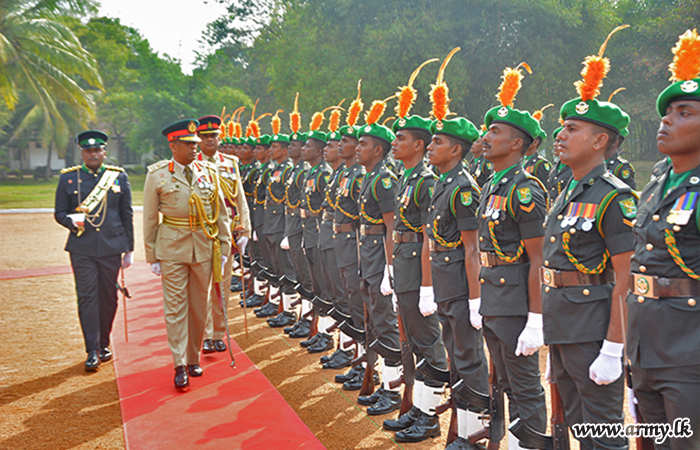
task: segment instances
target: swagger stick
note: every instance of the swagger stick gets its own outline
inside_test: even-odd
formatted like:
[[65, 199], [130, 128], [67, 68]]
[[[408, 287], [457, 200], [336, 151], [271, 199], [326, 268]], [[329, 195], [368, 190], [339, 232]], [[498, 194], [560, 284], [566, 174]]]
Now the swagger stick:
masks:
[[[241, 295], [243, 300], [244, 318], [244, 325], [246, 338], [248, 338], [247, 310], [245, 294], [246, 293], [245, 276], [245, 270], [243, 264], [243, 256], [239, 249], [239, 259], [241, 271], [241, 277], [240, 277], [242, 284], [242, 291]], [[251, 272], [252, 275], [252, 269]]]
[[121, 287], [119, 290], [121, 291], [123, 299], [123, 306], [124, 324], [125, 340], [128, 344], [128, 335], [127, 312], [127, 304], [126, 299], [131, 297], [128, 292], [125, 282], [125, 277], [124, 273], [123, 262], [122, 263], [122, 267], [120, 268], [121, 274]]

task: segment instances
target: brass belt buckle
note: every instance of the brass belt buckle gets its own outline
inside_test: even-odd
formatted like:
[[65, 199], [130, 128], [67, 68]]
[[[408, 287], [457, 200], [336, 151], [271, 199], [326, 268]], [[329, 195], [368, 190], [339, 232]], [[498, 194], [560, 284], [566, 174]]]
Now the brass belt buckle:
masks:
[[542, 267], [542, 281], [545, 285], [556, 288], [557, 287], [554, 281], [554, 278], [555, 272], [551, 269], [544, 267]]
[[367, 226], [365, 225], [361, 225], [360, 228], [360, 235], [362, 236], [366, 236], [367, 234]]
[[480, 252], [480, 263], [482, 267], [490, 267], [488, 260], [488, 253], [486, 252]]
[[429, 240], [429, 249], [431, 252], [435, 252], [436, 250], [436, 242], [433, 240]]
[[393, 231], [392, 232], [392, 239], [394, 243], [400, 243], [399, 241], [400, 237], [399, 239], [400, 234], [395, 230]]
[[633, 273], [634, 280], [634, 288], [635, 294], [647, 297], [653, 298], [657, 298], [654, 288], [654, 277], [635, 273]]
[[306, 218], [306, 211], [305, 209], [301, 209], [300, 214], [301, 218]]

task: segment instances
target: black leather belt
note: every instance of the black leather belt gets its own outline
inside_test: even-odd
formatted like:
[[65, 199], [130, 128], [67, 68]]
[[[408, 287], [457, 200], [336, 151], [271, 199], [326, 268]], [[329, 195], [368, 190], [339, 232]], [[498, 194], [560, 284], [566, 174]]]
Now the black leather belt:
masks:
[[394, 230], [392, 233], [392, 239], [394, 243], [404, 243], [423, 242], [424, 238], [423, 233], [419, 233], [410, 231], [402, 231]]
[[[502, 259], [494, 252], [480, 252], [480, 262], [482, 267], [495, 267], [499, 266], [508, 265], [523, 264], [529, 262], [529, 258], [525, 253], [515, 260], [511, 262], [507, 262]], [[506, 252], [504, 256], [511, 257], [515, 256], [515, 254], [511, 252]]]
[[294, 215], [299, 211], [299, 207], [293, 208], [286, 206], [285, 209], [285, 213], [293, 216]]
[[385, 234], [386, 227], [383, 224], [379, 225], [371, 225], [362, 224], [360, 227], [360, 233], [362, 236], [371, 235], [381, 235]]
[[301, 209], [300, 214], [302, 218], [316, 218], [320, 217], [320, 213], [315, 213], [310, 210], [305, 209]]
[[463, 247], [463, 245], [461, 242], [458, 246], [452, 247], [446, 247], [440, 244], [433, 240], [429, 240], [429, 248], [431, 252], [440, 252], [453, 250], [458, 249]]
[[344, 233], [351, 232], [359, 228], [359, 223], [355, 222], [351, 223], [337, 224], [334, 223], [333, 227], [334, 233], [338, 234], [340, 233]]
[[696, 297], [700, 297], [700, 282], [689, 278], [667, 278], [635, 273], [630, 273], [630, 291], [636, 295], [650, 298], [677, 297], [684, 297], [689, 296]]
[[333, 222], [334, 220], [334, 211], [323, 210], [322, 220], [327, 221]]
[[587, 274], [577, 271], [563, 271], [541, 267], [542, 283], [548, 286], [556, 288], [577, 286], [598, 285], [613, 283], [615, 282], [615, 276], [613, 270], [606, 270], [600, 274]]

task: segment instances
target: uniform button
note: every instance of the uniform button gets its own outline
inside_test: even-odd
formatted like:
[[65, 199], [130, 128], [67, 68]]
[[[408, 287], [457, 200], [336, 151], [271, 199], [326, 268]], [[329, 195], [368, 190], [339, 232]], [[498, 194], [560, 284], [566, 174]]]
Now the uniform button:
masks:
[[372, 242], [375, 244], [377, 244], [378, 241], [376, 239]]
[[482, 216], [483, 219], [486, 219], [487, 217], [486, 213], [485, 215], [484, 213]]
[[349, 232], [347, 235], [347, 238], [350, 238], [351, 236], [351, 235]]
[[362, 246], [363, 243], [361, 242], [360, 241], [359, 246]]
[[392, 255], [392, 259], [395, 259], [397, 257], [394, 255]]
[[433, 258], [431, 255], [429, 258], [429, 261], [432, 261], [433, 259]]
[[396, 220], [397, 216], [395, 215], [394, 214], [393, 219]]
[[695, 299], [693, 298], [689, 298], [687, 302], [689, 306], [693, 307], [696, 306], [697, 303]]
[[426, 227], [429, 228], [430, 228], [431, 225], [430, 224], [426, 224]]
[[570, 227], [569, 233], [571, 234], [575, 234], [576, 230], [576, 229], [572, 227], [571, 229]]
[[500, 221], [499, 220], [495, 220], [494, 224], [497, 225], [501, 224], [500, 223]]
[[647, 271], [647, 267], [643, 265], [640, 265], [639, 267], [639, 271], [643, 273], [645, 273]]
[[445, 259], [444, 257], [445, 262], [449, 262], [450, 258], [446, 256]]
[[544, 292], [548, 292], [550, 291], [550, 287], [548, 286], [546, 286], [544, 290], [546, 291]]
[[544, 263], [545, 266], [549, 266], [549, 261], [547, 260], [545, 260]]
[[99, 232], [100, 230], [100, 228], [96, 228], [96, 231]]
[[557, 216], [557, 218], [558, 220], [562, 220], [563, 218], [563, 214], [562, 216], [561, 214]]
[[646, 246], [646, 249], [649, 251], [653, 250], [654, 246], [650, 243], [649, 242]]
[[505, 281], [507, 281], [503, 278], [502, 278], [499, 280], [501, 284], [505, 284]]
[[414, 251], [413, 253], [412, 251], [412, 256], [416, 256], [417, 254], [418, 253]]
[[556, 237], [555, 236], [551, 236], [550, 238], [550, 242], [552, 242], [552, 243], [556, 241]]
[[652, 218], [654, 221], [658, 221], [660, 220], [660, 216], [657, 214], [656, 214], [652, 216]]
[[480, 236], [479, 239], [480, 242], [483, 242], [484, 241], [484, 237], [482, 236]]
[[584, 289], [582, 292], [584, 296], [586, 296], [590, 295], [590, 290], [588, 289]]
[[673, 229], [675, 232], [679, 232], [681, 229], [681, 227], [677, 225], [675, 225], [674, 224]]
[[77, 194], [78, 193], [77, 189], [75, 192], [74, 190], [74, 194]]
[[480, 281], [481, 284], [484, 284], [485, 283], [485, 279], [483, 278], [481, 278]]
[[439, 216], [438, 214], [436, 217], [437, 220], [440, 220], [441, 218], [440, 214]]
[[645, 299], [643, 296], [638, 296], [637, 299], [638, 303], [644, 303]]

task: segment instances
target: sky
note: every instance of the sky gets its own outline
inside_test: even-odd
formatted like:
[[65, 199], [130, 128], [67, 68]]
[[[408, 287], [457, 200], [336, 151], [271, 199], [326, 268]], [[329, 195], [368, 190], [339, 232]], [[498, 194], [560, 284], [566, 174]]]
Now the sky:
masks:
[[225, 7], [214, 0], [136, 0], [100, 0], [99, 15], [115, 18], [119, 18], [122, 24], [137, 29], [149, 42], [152, 48], [160, 54], [166, 54], [181, 61], [183, 73], [191, 74], [195, 60], [197, 51], [206, 53], [199, 42], [206, 25], [225, 13]]

